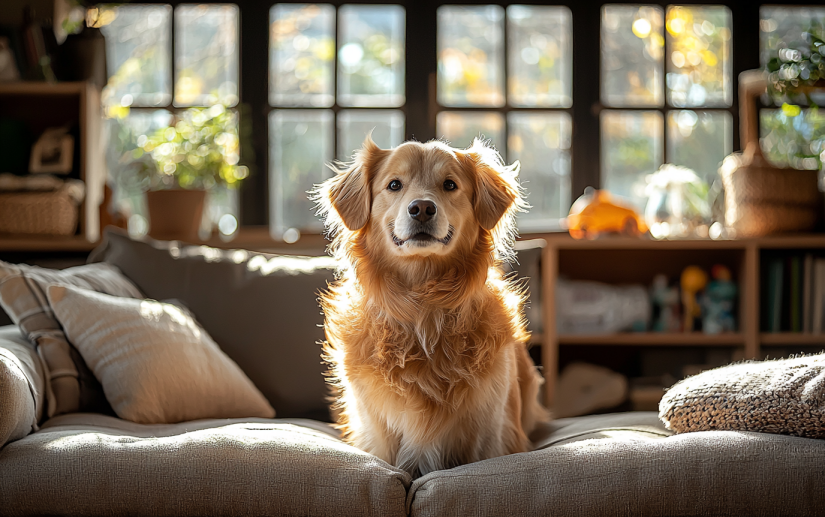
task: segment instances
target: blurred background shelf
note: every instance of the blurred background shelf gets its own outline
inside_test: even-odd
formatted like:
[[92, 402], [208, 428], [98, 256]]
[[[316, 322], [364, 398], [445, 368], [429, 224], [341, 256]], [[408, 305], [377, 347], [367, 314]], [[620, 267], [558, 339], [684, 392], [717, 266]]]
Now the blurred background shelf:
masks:
[[739, 346], [744, 345], [745, 337], [739, 333], [734, 333], [713, 335], [701, 333], [659, 333], [647, 332], [645, 333], [594, 334], [570, 335], [558, 335], [557, 340], [559, 345], [610, 345], [633, 346]]
[[[541, 258], [541, 294], [542, 330], [532, 340], [541, 343], [540, 352], [546, 383], [545, 401], [552, 408], [561, 371], [572, 362], [582, 361], [606, 367], [624, 374], [631, 380], [668, 374], [675, 381], [687, 374], [741, 359], [760, 359], [766, 357], [781, 357], [790, 353], [812, 353], [825, 346], [825, 334], [780, 332], [767, 334], [762, 326], [760, 300], [767, 296], [762, 267], [773, 257], [811, 253], [815, 256], [825, 256], [825, 234], [796, 234], [737, 240], [682, 240], [662, 241], [621, 237], [574, 241], [568, 234], [541, 234], [546, 243]], [[592, 281], [615, 285], [636, 284], [649, 287], [657, 274], [663, 274], [672, 280], [678, 278], [686, 266], [696, 265], [707, 271], [717, 263], [729, 268], [738, 288], [736, 311], [737, 333], [710, 335], [695, 333], [630, 333], [587, 335], [562, 334], [557, 327], [556, 289], [560, 278], [576, 281]]]
[[96, 247], [98, 243], [87, 240], [84, 236], [76, 235], [75, 236], [59, 237], [10, 237], [0, 236], [0, 252], [86, 252], [90, 251]]
[[776, 333], [764, 333], [760, 334], [760, 341], [762, 345], [825, 345], [825, 334], [800, 333], [788, 332], [778, 332]]

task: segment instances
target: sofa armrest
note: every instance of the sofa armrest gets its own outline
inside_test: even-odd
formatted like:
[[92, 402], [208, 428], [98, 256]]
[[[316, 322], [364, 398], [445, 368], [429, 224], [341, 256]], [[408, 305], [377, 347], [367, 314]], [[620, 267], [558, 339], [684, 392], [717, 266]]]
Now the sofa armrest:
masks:
[[7, 443], [24, 437], [37, 429], [37, 424], [42, 414], [46, 385], [42, 364], [33, 347], [22, 335], [16, 326], [0, 326], [0, 448]]

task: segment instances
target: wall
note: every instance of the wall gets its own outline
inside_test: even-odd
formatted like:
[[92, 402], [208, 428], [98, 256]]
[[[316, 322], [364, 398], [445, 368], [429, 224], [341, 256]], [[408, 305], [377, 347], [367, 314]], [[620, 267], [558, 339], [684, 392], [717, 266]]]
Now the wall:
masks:
[[26, 5], [31, 5], [35, 12], [36, 19], [41, 20], [46, 20], [51, 19], [53, 11], [54, 0], [0, 0], [0, 25], [9, 25], [18, 26], [22, 24], [23, 20], [23, 10]]

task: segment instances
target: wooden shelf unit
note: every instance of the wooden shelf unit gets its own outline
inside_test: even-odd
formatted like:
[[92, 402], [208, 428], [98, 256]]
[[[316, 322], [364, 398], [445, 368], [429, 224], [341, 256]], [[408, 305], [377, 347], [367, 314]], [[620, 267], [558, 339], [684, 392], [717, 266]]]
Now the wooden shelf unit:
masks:
[[99, 207], [102, 201], [106, 175], [105, 160], [102, 148], [102, 126], [100, 92], [91, 83], [83, 82], [54, 83], [22, 81], [18, 82], [0, 83], [0, 112], [4, 117], [17, 119], [25, 123], [33, 136], [37, 138], [45, 129], [76, 123], [80, 130], [79, 178], [84, 181], [86, 194], [80, 209], [79, 220], [79, 230], [75, 236], [63, 237], [22, 238], [17, 236], [0, 235], [0, 251], [19, 250], [28, 246], [31, 251], [83, 251], [88, 244], [90, 250], [100, 237]]
[[[825, 345], [825, 335], [786, 333], [760, 333], [760, 255], [763, 250], [825, 250], [825, 234], [792, 235], [738, 240], [684, 240], [662, 241], [618, 237], [593, 240], [574, 240], [566, 234], [549, 234], [541, 236], [546, 242], [542, 257], [542, 291], [543, 331], [540, 337], [542, 362], [545, 379], [545, 402], [552, 407], [559, 373], [559, 346], [722, 347], [738, 348], [743, 358], [756, 359], [762, 357], [762, 346]], [[640, 283], [649, 287], [654, 276], [660, 272], [676, 279], [686, 265], [695, 264], [707, 269], [717, 262], [730, 267], [739, 289], [738, 304], [737, 333], [714, 335], [698, 333], [626, 333], [602, 335], [559, 335], [557, 331], [555, 294], [557, 282], [561, 275], [577, 280], [592, 280], [616, 284]]]

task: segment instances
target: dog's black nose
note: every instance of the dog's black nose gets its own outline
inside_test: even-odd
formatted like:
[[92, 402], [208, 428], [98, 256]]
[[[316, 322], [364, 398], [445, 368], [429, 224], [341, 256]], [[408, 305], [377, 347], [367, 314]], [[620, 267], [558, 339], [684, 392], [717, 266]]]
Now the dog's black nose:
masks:
[[420, 200], [413, 200], [408, 207], [408, 212], [412, 218], [422, 223], [428, 221], [436, 214], [437, 208], [435, 203], [431, 201], [418, 199]]

